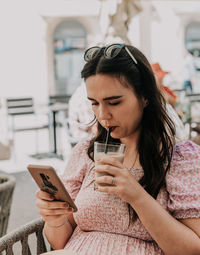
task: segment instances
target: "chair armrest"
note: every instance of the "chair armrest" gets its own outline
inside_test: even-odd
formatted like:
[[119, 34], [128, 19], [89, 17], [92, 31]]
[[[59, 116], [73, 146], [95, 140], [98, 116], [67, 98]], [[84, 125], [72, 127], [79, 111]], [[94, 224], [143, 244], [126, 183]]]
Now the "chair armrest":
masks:
[[37, 240], [35, 246], [36, 248], [37, 246], [37, 254], [48, 251], [47, 250], [43, 234], [43, 230], [44, 224], [43, 220], [40, 218], [27, 223], [27, 224], [20, 227], [0, 238], [0, 252], [5, 251], [6, 251], [6, 255], [13, 255], [13, 246], [16, 242], [20, 241], [21, 242], [22, 250], [22, 255], [31, 255], [31, 250], [28, 242], [28, 238], [31, 234], [35, 233]]

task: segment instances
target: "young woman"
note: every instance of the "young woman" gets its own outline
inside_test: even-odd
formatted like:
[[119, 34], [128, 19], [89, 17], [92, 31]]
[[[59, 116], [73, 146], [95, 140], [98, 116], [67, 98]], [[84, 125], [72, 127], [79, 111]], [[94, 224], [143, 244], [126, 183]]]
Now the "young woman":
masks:
[[[104, 48], [94, 47], [87, 50], [85, 54], [86, 63], [82, 71], [82, 76], [86, 82], [88, 98], [91, 102], [98, 125], [98, 134], [91, 141], [86, 140], [81, 142], [75, 147], [63, 177], [63, 181], [79, 209], [75, 214], [66, 203], [55, 201], [47, 194], [41, 191], [37, 192], [37, 204], [39, 211], [45, 222], [45, 235], [54, 249], [68, 248], [81, 255], [127, 255], [137, 254], [156, 255], [160, 254], [175, 255], [195, 255], [200, 254], [200, 147], [189, 141], [178, 144], [174, 142], [175, 133], [173, 124], [166, 113], [165, 102], [157, 87], [150, 64], [141, 52], [136, 48], [126, 45], [114, 44]], [[108, 128], [111, 132], [110, 142], [126, 144], [126, 150], [123, 164], [112, 158], [103, 158], [95, 168], [94, 163], [94, 141], [104, 142]], [[107, 172], [107, 175], [95, 178], [95, 172]], [[102, 187], [102, 183], [109, 184]]]

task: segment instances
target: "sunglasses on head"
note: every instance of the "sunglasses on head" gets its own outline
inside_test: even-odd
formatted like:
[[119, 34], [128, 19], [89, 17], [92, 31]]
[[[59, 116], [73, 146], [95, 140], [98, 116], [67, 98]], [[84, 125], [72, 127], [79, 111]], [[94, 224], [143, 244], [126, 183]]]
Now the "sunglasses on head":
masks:
[[[108, 46], [103, 49], [104, 57], [107, 59], [112, 59], [116, 57], [121, 51], [123, 48], [126, 51], [136, 65], [137, 65], [137, 61], [130, 51], [127, 46], [120, 44], [113, 44]], [[87, 63], [88, 62], [97, 56], [97, 55], [102, 49], [101, 47], [95, 46], [88, 49], [87, 49], [84, 55], [84, 59]]]

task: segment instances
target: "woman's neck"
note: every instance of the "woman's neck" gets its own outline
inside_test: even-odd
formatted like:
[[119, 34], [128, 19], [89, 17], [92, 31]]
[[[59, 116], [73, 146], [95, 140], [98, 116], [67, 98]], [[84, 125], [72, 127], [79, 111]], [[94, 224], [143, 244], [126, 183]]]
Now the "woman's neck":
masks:
[[124, 166], [130, 169], [132, 167], [139, 167], [141, 166], [139, 160], [138, 147], [138, 143], [139, 135], [135, 135], [130, 137], [128, 137], [121, 139], [120, 138], [121, 142], [122, 143], [126, 145], [126, 150], [124, 160]]
[[121, 143], [125, 144], [126, 146], [126, 151], [129, 152], [135, 152], [133, 151], [137, 152], [138, 150], [138, 143], [139, 137], [139, 133], [140, 132], [136, 133], [131, 136], [120, 139]]

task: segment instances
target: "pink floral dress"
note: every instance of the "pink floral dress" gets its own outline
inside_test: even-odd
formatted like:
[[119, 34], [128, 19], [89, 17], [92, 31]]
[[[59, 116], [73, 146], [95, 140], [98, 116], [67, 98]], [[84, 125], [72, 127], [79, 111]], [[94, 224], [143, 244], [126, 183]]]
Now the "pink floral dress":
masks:
[[[139, 219], [134, 222], [129, 218], [128, 205], [117, 196], [99, 192], [93, 188], [94, 178], [94, 162], [88, 158], [87, 153], [88, 141], [83, 141], [74, 148], [73, 152], [63, 176], [63, 181], [67, 189], [76, 203], [78, 210], [74, 215], [77, 226], [74, 231], [65, 248], [69, 248], [78, 254], [83, 255], [159, 255], [164, 253], [146, 230]], [[188, 141], [176, 145], [174, 150], [171, 168], [166, 177], [166, 186], [161, 189], [158, 195], [157, 200], [162, 206], [165, 209], [177, 219], [184, 218], [200, 218], [200, 147], [192, 142]], [[143, 169], [134, 169], [132, 173], [138, 181], [143, 174]]]

